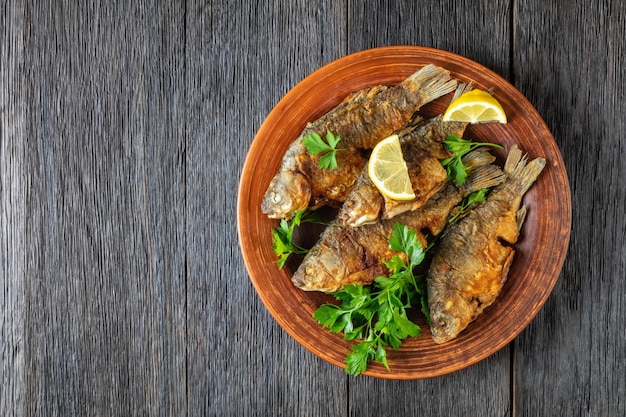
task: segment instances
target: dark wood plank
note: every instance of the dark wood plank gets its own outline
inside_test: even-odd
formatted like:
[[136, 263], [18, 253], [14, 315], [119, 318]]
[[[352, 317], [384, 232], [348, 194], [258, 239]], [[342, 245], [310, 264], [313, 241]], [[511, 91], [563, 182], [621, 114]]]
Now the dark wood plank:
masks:
[[30, 2], [25, 9], [25, 38], [27, 101], [25, 180], [27, 185], [26, 208], [25, 340], [26, 384], [24, 392], [25, 415], [164, 415], [186, 411], [184, 199], [184, 9], [179, 5], [150, 2], [83, 4], [70, 2]]
[[24, 234], [25, 230], [25, 191], [24, 146], [25, 116], [24, 112], [25, 100], [23, 79], [20, 75], [24, 65], [24, 47], [23, 42], [24, 20], [23, 5], [19, 2], [10, 1], [0, 3], [0, 382], [0, 415], [10, 417], [24, 415], [24, 330], [25, 326], [24, 317], [25, 302], [24, 295], [24, 280], [26, 263]]
[[[510, 54], [510, 4], [506, 1], [491, 2], [487, 5], [471, 2], [434, 2], [430, 3], [405, 1], [393, 2], [383, 5], [376, 1], [351, 2], [349, 20], [349, 49], [353, 51], [373, 47], [398, 44], [409, 44], [439, 48], [463, 55], [485, 65], [506, 78], [509, 76]], [[458, 415], [460, 410], [479, 410], [481, 416], [501, 416], [510, 414], [513, 399], [510, 389], [510, 348], [507, 347], [483, 362], [459, 372], [442, 377], [423, 381], [400, 382], [358, 378], [350, 380], [350, 415]]]
[[406, 1], [383, 2], [372, 0], [350, 2], [349, 13], [349, 52], [375, 47], [393, 45], [412, 45], [433, 47], [462, 55], [484, 65], [508, 80], [510, 69], [511, 35], [511, 1], [499, 0], [484, 2], [447, 0], [443, 1], [422, 2]]
[[391, 415], [409, 416], [424, 415], [433, 416], [462, 415], [470, 410], [476, 410], [482, 416], [510, 416], [512, 398], [510, 392], [511, 370], [509, 349], [503, 349], [488, 358], [468, 368], [455, 373], [431, 379], [411, 381], [399, 381], [364, 378], [351, 379], [349, 388], [350, 408], [350, 416], [368, 416]]
[[347, 411], [346, 378], [343, 371], [318, 359], [299, 345], [278, 326], [265, 309], [252, 286], [239, 252], [236, 225], [236, 203], [238, 180], [245, 156], [257, 130], [265, 117], [280, 98], [301, 79], [320, 66], [345, 54], [345, 3], [338, 2], [266, 1], [244, 6], [238, 1], [214, 2], [204, 5], [190, 1], [187, 13], [187, 184], [188, 330], [189, 344], [188, 383], [190, 415], [326, 415], [341, 416]]
[[[448, 2], [280, 2], [170, 2], [143, 0], [136, 2], [0, 2], [0, 415], [456, 415], [470, 409], [481, 415], [626, 415], [625, 327], [626, 225], [623, 214], [626, 196], [620, 177], [626, 158], [624, 131], [626, 14], [623, 3], [594, 0], [560, 5], [542, 1]], [[389, 44], [414, 44], [446, 49], [474, 59], [514, 82], [544, 116], [563, 152], [572, 187], [574, 212], [572, 241], [561, 279], [541, 313], [512, 345], [480, 363], [458, 373], [430, 380], [404, 382], [345, 377], [343, 371], [306, 352], [273, 321], [256, 295], [239, 254], [235, 224], [236, 188], [246, 151], [265, 116], [288, 89], [318, 67], [349, 52]]]
[[626, 389], [626, 340], [623, 335], [626, 324], [626, 224], [624, 213], [626, 194], [622, 178], [626, 163], [625, 120], [622, 116], [626, 110], [626, 89], [623, 81], [626, 77], [626, 9], [623, 2], [590, 1], [560, 7], [555, 3], [536, 1], [518, 1], [515, 14], [515, 80], [520, 89], [537, 108], [551, 128], [565, 160], [572, 189], [573, 227], [569, 252], [561, 277], [545, 307], [520, 338], [515, 356], [515, 366], [518, 415], [616, 416], [626, 415], [626, 403], [622, 399]]

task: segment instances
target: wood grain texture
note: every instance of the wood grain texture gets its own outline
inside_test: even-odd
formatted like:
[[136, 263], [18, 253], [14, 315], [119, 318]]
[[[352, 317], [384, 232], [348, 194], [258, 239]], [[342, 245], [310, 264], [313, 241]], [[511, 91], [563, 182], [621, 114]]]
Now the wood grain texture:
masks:
[[[92, 2], [9, 0], [0, 4], [0, 416], [148, 415], [437, 415], [532, 416], [626, 416], [626, 334], [626, 255], [624, 211], [626, 192], [620, 180], [626, 158], [624, 139], [626, 4], [609, 0], [547, 2], [534, 0], [461, 2], [407, 1], [188, 1]], [[282, 95], [313, 70], [350, 52], [394, 43], [433, 46], [467, 56], [514, 82], [542, 114], [561, 148], [570, 178], [574, 211], [572, 241], [563, 273], [544, 309], [510, 347], [463, 371], [431, 380], [405, 382], [346, 377], [343, 371], [309, 354], [278, 326], [257, 297], [240, 257], [234, 223], [236, 190], [244, 157], [258, 127]]]
[[0, 385], [0, 415], [10, 417], [24, 415], [25, 352], [24, 321], [25, 300], [24, 293], [24, 277], [26, 265], [25, 248], [25, 196], [26, 184], [24, 180], [26, 173], [23, 162], [25, 150], [24, 142], [25, 132], [25, 85], [23, 76], [24, 62], [24, 47], [23, 43], [24, 23], [24, 11], [21, 3], [13, 1], [0, 3]]
[[504, 349], [473, 366], [455, 373], [431, 379], [408, 381], [392, 381], [368, 378], [356, 378], [350, 380], [350, 416], [371, 416], [388, 415], [411, 416], [421, 415], [436, 416], [461, 415], [479, 410], [480, 415], [491, 416], [510, 416], [512, 400], [510, 393], [510, 355], [508, 349]]
[[416, 2], [406, 1], [384, 2], [374, 0], [350, 1], [349, 14], [349, 51], [353, 52], [369, 48], [392, 45], [413, 45], [437, 48], [462, 55], [484, 65], [509, 81], [511, 49], [511, 9], [513, 2], [505, 0], [497, 0], [486, 2], [477, 2], [469, 0], [459, 1], [450, 0], [427, 2]]
[[[269, 315], [252, 286], [240, 255], [236, 226], [236, 207], [237, 189], [243, 161], [257, 129], [269, 111], [290, 88], [316, 68], [345, 54], [345, 4], [337, 3], [263, 1], [247, 7], [236, 1], [216, 2], [202, 5], [191, 1], [187, 11], [187, 180], [188, 338], [189, 342], [188, 381], [190, 415], [343, 415], [347, 409], [346, 377], [342, 371], [314, 357], [285, 333]], [[337, 30], [319, 30], [323, 27]]]
[[183, 9], [163, 4], [132, 3], [80, 6], [75, 2], [56, 3], [32, 2], [25, 9], [25, 51], [28, 103], [25, 140], [26, 200], [26, 248], [27, 266], [24, 278], [26, 305], [24, 402], [26, 415], [168, 415], [186, 408], [184, 202], [184, 121], [182, 117], [184, 77]]
[[622, 2], [595, 1], [577, 4], [553, 4], [536, 1], [518, 1], [515, 14], [515, 80], [521, 90], [543, 115], [562, 151], [572, 186], [573, 226], [570, 253], [559, 282], [543, 310], [519, 339], [515, 365], [518, 415], [618, 416], [626, 415], [626, 402], [622, 399], [626, 389], [626, 267], [626, 223], [624, 216], [626, 193], [622, 177], [626, 164], [625, 119], [621, 116], [626, 110], [625, 68], [626, 26], [626, 5]]

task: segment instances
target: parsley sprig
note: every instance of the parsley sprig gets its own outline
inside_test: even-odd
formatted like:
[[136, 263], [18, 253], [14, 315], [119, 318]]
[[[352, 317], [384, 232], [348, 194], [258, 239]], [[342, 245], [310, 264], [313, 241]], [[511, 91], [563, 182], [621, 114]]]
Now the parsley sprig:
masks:
[[454, 156], [441, 160], [441, 164], [445, 167], [449, 179], [454, 181], [459, 186], [464, 184], [467, 177], [467, 169], [462, 160], [462, 157], [471, 151], [482, 146], [491, 146], [499, 149], [503, 149], [502, 145], [486, 142], [474, 142], [451, 135], [444, 141], [444, 142], [449, 150], [454, 153]]
[[318, 162], [318, 166], [323, 169], [335, 170], [338, 166], [336, 156], [337, 152], [345, 149], [337, 149], [336, 146], [341, 139], [339, 135], [336, 136], [330, 132], [327, 132], [325, 137], [326, 141], [317, 133], [314, 132], [303, 137], [302, 142], [307, 149], [310, 155], [317, 155], [323, 153]]
[[389, 241], [391, 249], [402, 252], [406, 255], [406, 261], [397, 255], [385, 263], [392, 273], [388, 276], [378, 276], [370, 287], [351, 283], [332, 295], [343, 303], [339, 305], [325, 303], [313, 313], [314, 319], [334, 333], [344, 332], [344, 340], [361, 340], [346, 357], [346, 372], [355, 376], [365, 371], [369, 362], [375, 360], [383, 365], [390, 371], [387, 359], [386, 347], [390, 346], [397, 351], [405, 338], [419, 336], [421, 328], [407, 317], [407, 310], [414, 305], [419, 305], [423, 314], [429, 319], [425, 280], [423, 276], [413, 274], [413, 269], [423, 261], [425, 252], [416, 236], [416, 232], [397, 222], [394, 226], [392, 235]]
[[454, 222], [457, 218], [461, 216], [470, 206], [476, 203], [480, 203], [484, 202], [487, 194], [490, 189], [488, 188], [483, 188], [472, 193], [464, 198], [458, 210], [448, 221], [450, 223]]
[[295, 213], [291, 220], [281, 219], [279, 225], [271, 231], [273, 242], [273, 249], [278, 258], [277, 263], [280, 269], [283, 268], [289, 256], [293, 254], [305, 254], [309, 251], [294, 242], [293, 237], [295, 229], [303, 223], [314, 223], [325, 224], [315, 212], [307, 210], [302, 210]]

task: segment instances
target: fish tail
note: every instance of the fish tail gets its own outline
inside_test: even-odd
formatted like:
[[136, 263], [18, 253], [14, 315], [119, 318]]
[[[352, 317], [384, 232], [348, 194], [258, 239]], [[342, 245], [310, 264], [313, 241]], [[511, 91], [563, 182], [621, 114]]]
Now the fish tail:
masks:
[[546, 160], [540, 157], [528, 162], [526, 157], [518, 147], [517, 145], [513, 145], [506, 160], [504, 168], [504, 173], [511, 182], [515, 192], [519, 194], [523, 194], [527, 191], [537, 178], [545, 166], [546, 164]]
[[479, 166], [469, 174], [463, 186], [463, 194], [468, 195], [484, 188], [490, 188], [498, 185], [504, 181], [506, 177], [500, 168], [495, 165], [490, 164]]
[[433, 64], [429, 64], [406, 79], [400, 84], [402, 87], [412, 91], [420, 91], [422, 95], [424, 103], [432, 101], [454, 90], [457, 85], [457, 81], [450, 78], [450, 72]]

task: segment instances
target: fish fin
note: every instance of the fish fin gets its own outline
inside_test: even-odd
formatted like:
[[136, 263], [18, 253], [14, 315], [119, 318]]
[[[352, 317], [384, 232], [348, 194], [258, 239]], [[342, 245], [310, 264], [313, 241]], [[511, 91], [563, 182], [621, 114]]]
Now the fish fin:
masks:
[[474, 89], [474, 85], [473, 82], [470, 82], [466, 84], [464, 83], [459, 83], [451, 100], [451, 103], [457, 99], [462, 95]]
[[514, 191], [520, 195], [525, 193], [535, 181], [545, 166], [546, 164], [546, 160], [540, 157], [528, 162], [526, 157], [518, 147], [517, 145], [513, 145], [506, 160], [504, 168], [504, 172], [508, 178], [512, 180]]
[[450, 78], [450, 72], [442, 68], [429, 63], [424, 67], [407, 78], [399, 86], [413, 91], [420, 90], [423, 95], [423, 103], [427, 103], [436, 99], [454, 90], [457, 85], [457, 81]]
[[490, 164], [488, 165], [479, 166], [469, 174], [462, 188], [464, 196], [484, 188], [490, 188], [498, 185], [504, 181], [506, 177], [499, 167]]
[[526, 165], [527, 158], [515, 143], [511, 148], [508, 154], [504, 167], [504, 171], [507, 176], [512, 177], [519, 176], [519, 172], [521, 172]]
[[369, 285], [375, 280], [376, 276], [385, 275], [385, 271], [382, 266], [377, 265], [375, 266], [369, 267], [346, 276], [342, 281], [340, 285], [344, 286], [348, 284], [352, 284]]
[[491, 154], [487, 148], [483, 147], [479, 147], [468, 153], [462, 157], [462, 162], [470, 172], [475, 169], [481, 166], [492, 164], [496, 158]]
[[428, 122], [428, 119], [424, 117], [417, 113], [414, 113], [411, 118], [411, 119], [404, 128], [397, 132], [399, 136], [403, 136], [401, 134], [405, 129], [410, 128], [415, 129], [415, 128], [423, 125]]
[[516, 217], [516, 221], [518, 230], [521, 230], [523, 224], [526, 217], [527, 211], [526, 207], [527, 206], [523, 205], [522, 206], [517, 212]]

